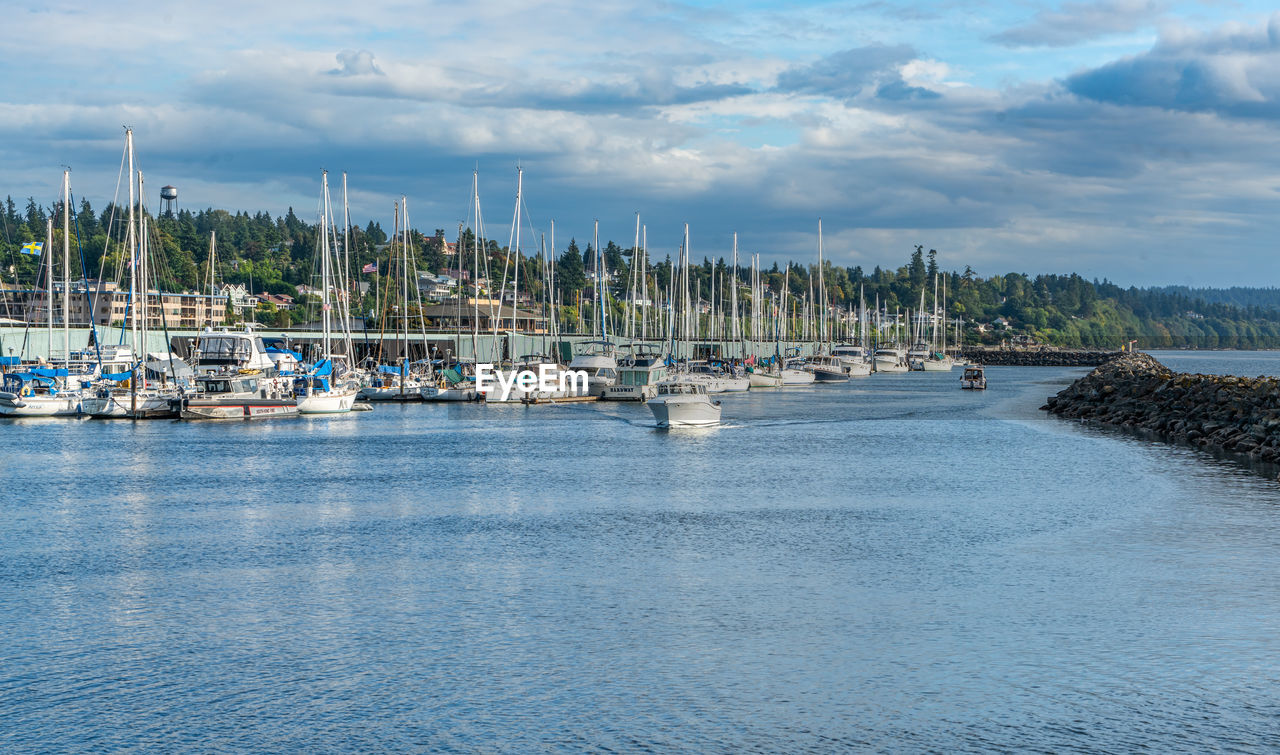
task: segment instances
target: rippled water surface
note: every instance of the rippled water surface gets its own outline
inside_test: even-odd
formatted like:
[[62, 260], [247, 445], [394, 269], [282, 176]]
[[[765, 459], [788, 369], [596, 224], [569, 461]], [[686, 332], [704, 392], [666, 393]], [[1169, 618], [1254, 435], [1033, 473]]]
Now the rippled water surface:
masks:
[[[0, 750], [164, 749], [234, 752], [284, 750], [689, 750], [727, 752], [866, 749], [931, 750], [1259, 751], [1280, 743], [1280, 486], [1238, 466], [1203, 454], [1040, 416], [1037, 406], [1084, 370], [990, 368], [987, 393], [958, 391], [958, 374], [879, 375], [849, 384], [724, 397], [724, 428], [658, 432], [644, 406], [481, 407], [387, 406], [349, 417], [234, 423], [27, 421], [0, 425], [7, 447], [0, 464]], [[1280, 356], [1257, 354], [1267, 371], [1280, 371]]]

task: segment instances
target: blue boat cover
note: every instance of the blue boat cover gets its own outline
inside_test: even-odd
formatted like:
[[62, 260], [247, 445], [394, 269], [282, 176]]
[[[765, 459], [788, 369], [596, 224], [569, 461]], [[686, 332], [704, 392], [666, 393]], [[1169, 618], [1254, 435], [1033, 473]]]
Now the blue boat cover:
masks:
[[58, 377], [65, 377], [69, 374], [67, 369], [63, 368], [43, 368], [35, 367], [30, 369], [32, 373], [38, 376], [51, 378]]

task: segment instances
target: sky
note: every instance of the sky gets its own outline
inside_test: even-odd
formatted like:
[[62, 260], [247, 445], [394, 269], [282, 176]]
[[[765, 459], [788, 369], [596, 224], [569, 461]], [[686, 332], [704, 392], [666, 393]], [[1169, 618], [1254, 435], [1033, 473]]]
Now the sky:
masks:
[[469, 212], [473, 172], [477, 170], [486, 234], [504, 244], [510, 236], [518, 164], [523, 170], [523, 250], [555, 221], [557, 247], [589, 241], [597, 219], [602, 237], [630, 246], [638, 211], [654, 258], [676, 253], [688, 222], [692, 256], [728, 256], [737, 232], [740, 254], [814, 262], [822, 219], [824, 256], [837, 264], [898, 267], [918, 244], [936, 251], [945, 269], [971, 267], [980, 274], [1073, 272], [1131, 285], [1280, 285], [1276, 227], [1280, 213], [1280, 11], [1258, 2], [1146, 0], [1055, 2], [720, 2], [500, 0], [481, 2], [148, 2], [78, 3], [8, 2], [0, 56], [0, 192], [51, 204], [58, 194], [64, 165], [71, 166], [73, 191], [99, 207], [115, 195], [126, 126], [131, 127], [149, 195], [176, 184], [181, 206], [318, 216], [321, 171], [347, 172], [352, 216], [392, 225], [392, 204], [404, 194], [413, 226], [453, 234]]

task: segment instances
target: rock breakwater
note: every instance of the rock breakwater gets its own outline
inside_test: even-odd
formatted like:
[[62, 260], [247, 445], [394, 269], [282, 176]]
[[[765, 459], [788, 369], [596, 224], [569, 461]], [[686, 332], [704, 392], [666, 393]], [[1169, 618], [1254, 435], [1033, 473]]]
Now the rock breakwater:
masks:
[[993, 349], [969, 348], [963, 350], [962, 355], [975, 363], [990, 366], [1043, 366], [1092, 367], [1101, 365], [1117, 357], [1122, 352], [1091, 350], [1052, 349]]
[[1174, 373], [1148, 354], [1126, 354], [1105, 363], [1048, 400], [1042, 409], [1058, 416], [1088, 420], [1107, 425], [1151, 432], [1161, 437], [1212, 450], [1237, 454], [1270, 464], [1280, 464], [1280, 379], [1262, 377], [1254, 378], [1214, 375]]

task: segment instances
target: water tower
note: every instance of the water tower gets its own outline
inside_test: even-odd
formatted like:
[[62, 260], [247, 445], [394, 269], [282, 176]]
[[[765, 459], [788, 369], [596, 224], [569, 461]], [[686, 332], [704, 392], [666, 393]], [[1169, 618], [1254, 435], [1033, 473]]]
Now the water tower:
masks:
[[178, 191], [176, 187], [171, 185], [167, 185], [161, 188], [160, 197], [161, 195], [161, 214], [172, 216], [174, 212], [174, 205], [178, 197]]

